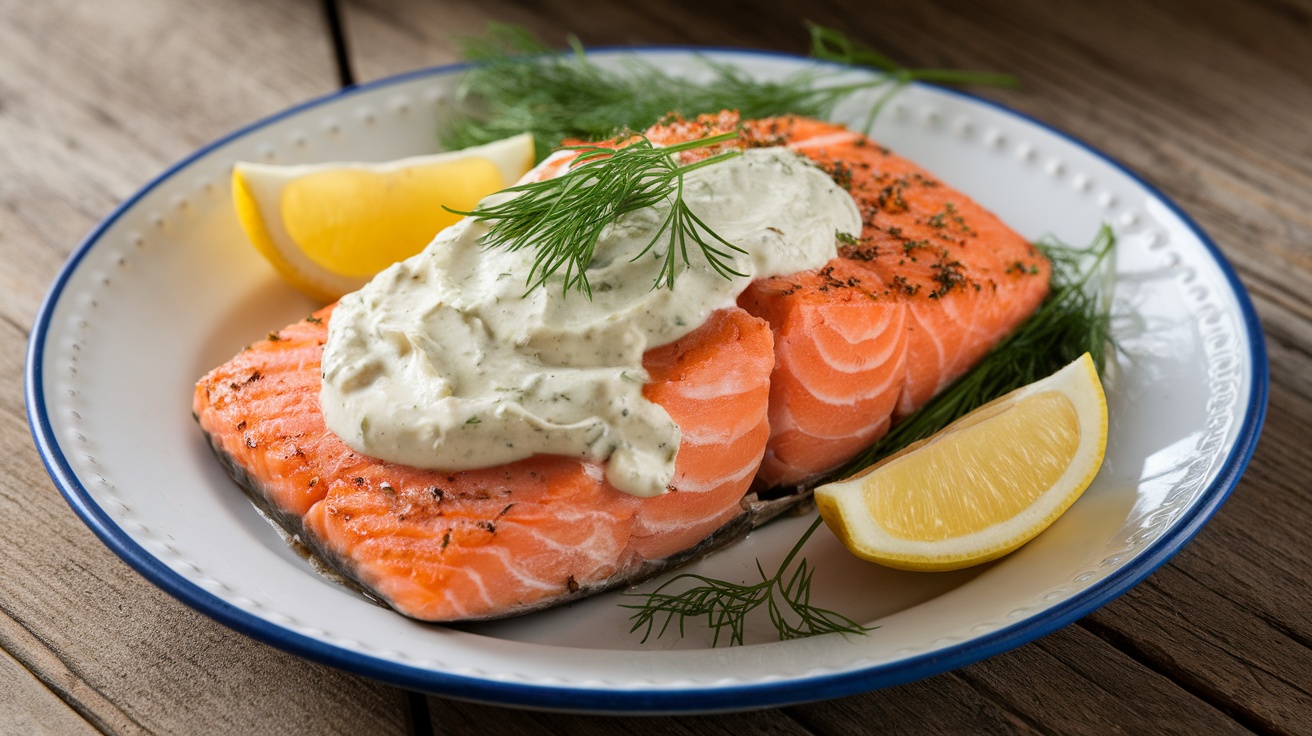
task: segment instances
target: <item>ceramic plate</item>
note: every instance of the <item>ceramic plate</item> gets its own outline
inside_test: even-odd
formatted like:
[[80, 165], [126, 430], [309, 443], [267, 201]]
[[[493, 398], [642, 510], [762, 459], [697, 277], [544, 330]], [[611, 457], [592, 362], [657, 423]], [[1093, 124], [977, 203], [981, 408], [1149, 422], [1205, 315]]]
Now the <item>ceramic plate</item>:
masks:
[[[414, 623], [325, 580], [284, 543], [219, 467], [190, 414], [193, 381], [247, 344], [317, 307], [283, 284], [245, 241], [231, 207], [228, 179], [233, 161], [300, 162], [389, 159], [436, 150], [436, 130], [450, 105], [459, 69], [444, 68], [403, 75], [315, 100], [245, 128], [191, 155], [136, 193], [85, 239], [56, 280], [34, 326], [27, 369], [28, 409], [33, 432], [50, 474], [73, 508], [111, 549], [159, 587], [231, 628], [305, 657], [407, 687], [457, 697], [519, 706], [613, 712], [683, 712], [760, 707], [841, 696], [923, 677], [1005, 651], [1061, 627], [1111, 600], [1157, 568], [1199, 530], [1235, 485], [1254, 448], [1266, 404], [1267, 366], [1258, 320], [1234, 273], [1204, 233], [1166, 198], [1104, 155], [1048, 127], [984, 100], [923, 85], [907, 89], [880, 117], [873, 136], [981, 201], [1030, 239], [1050, 234], [1083, 245], [1107, 222], [1120, 237], [1118, 303], [1129, 316], [1115, 325], [1122, 352], [1109, 381], [1110, 441], [1102, 473], [1069, 512], [1033, 542], [1000, 562], [960, 572], [928, 575], [892, 571], [857, 561], [823, 531], [803, 551], [816, 571], [813, 600], [877, 628], [866, 635], [771, 641], [768, 623], [749, 628], [747, 646], [710, 648], [709, 636], [693, 625], [684, 639], [633, 636], [618, 593], [496, 624], [459, 628]], [[751, 580], [757, 558], [770, 570], [811, 520], [796, 517], [772, 524], [692, 568], [714, 576]], [[753, 52], [705, 51], [760, 78], [784, 76], [810, 64], [801, 58]], [[685, 75], [704, 70], [693, 51], [651, 48], [637, 52], [654, 64]], [[856, 123], [870, 101], [855, 98], [834, 117]], [[613, 64], [619, 51], [594, 57]]]

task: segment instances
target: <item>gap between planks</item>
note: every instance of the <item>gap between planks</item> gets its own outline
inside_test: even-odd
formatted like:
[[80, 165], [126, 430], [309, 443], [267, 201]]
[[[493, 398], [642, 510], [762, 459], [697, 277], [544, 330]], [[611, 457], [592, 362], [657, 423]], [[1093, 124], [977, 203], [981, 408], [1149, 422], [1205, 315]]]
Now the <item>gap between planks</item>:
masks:
[[125, 734], [144, 734], [148, 732], [143, 726], [71, 669], [63, 659], [4, 609], [0, 607], [0, 650], [10, 656], [53, 694], [94, 728], [104, 733]]
[[338, 75], [339, 85], [344, 88], [354, 85], [356, 78], [351, 60], [347, 33], [339, 0], [322, 0], [325, 20], [331, 43]]

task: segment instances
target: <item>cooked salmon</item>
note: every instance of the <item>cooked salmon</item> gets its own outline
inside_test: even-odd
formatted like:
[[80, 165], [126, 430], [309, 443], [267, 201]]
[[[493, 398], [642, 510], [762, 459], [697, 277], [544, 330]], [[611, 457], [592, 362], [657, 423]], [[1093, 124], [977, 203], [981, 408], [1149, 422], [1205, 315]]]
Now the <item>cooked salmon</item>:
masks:
[[662, 406], [684, 428], [671, 492], [648, 500], [617, 491], [604, 481], [601, 465], [564, 457], [538, 456], [501, 467], [449, 473], [387, 463], [356, 453], [326, 429], [319, 405], [319, 367], [332, 306], [269, 336], [207, 375], [195, 388], [195, 411], [216, 452], [261, 506], [339, 571], [400, 612], [427, 621], [475, 620], [511, 615], [619, 585], [720, 542], [713, 534], [748, 513], [739, 503], [753, 479], [769, 434], [766, 413], [769, 375], [774, 363], [771, 332], [765, 322], [736, 307], [720, 311], [692, 334], [648, 352], [643, 362], [651, 377], [643, 395]]
[[988, 212], [921, 169], [841, 126], [796, 117], [746, 122], [726, 113], [656, 126], [647, 135], [662, 144], [740, 128], [742, 146], [788, 145], [821, 166], [852, 193], [865, 219], [862, 233], [820, 270], [755, 281], [738, 301], [683, 338], [645, 353], [645, 397], [663, 407], [683, 430], [669, 493], [653, 498], [637, 498], [609, 487], [597, 462], [541, 455], [500, 467], [454, 472], [415, 469], [358, 454], [326, 429], [319, 405], [320, 363], [333, 306], [268, 336], [205, 376], [195, 387], [194, 411], [212, 446], [231, 474], [273, 518], [363, 589], [407, 616], [430, 621], [480, 620], [519, 614], [649, 577], [735, 539], [806, 495], [800, 491], [766, 503], [748, 489], [793, 485], [800, 489], [848, 459], [966, 370], [1035, 308], [1047, 292], [1048, 263], [1032, 247]]
[[738, 304], [769, 321], [775, 333], [776, 366], [772, 375], [769, 413], [771, 436], [757, 482], [759, 487], [806, 484], [839, 466], [883, 435], [893, 422], [911, 413], [964, 373], [1035, 310], [1047, 293], [1051, 265], [1037, 249], [993, 214], [914, 163], [841, 126], [798, 116], [740, 122], [735, 115], [725, 113], [671, 126], [660, 135], [666, 141], [741, 128], [741, 146], [786, 145], [815, 162], [851, 193], [863, 216], [862, 236], [840, 248], [840, 256], [818, 271], [756, 281], [741, 297]]

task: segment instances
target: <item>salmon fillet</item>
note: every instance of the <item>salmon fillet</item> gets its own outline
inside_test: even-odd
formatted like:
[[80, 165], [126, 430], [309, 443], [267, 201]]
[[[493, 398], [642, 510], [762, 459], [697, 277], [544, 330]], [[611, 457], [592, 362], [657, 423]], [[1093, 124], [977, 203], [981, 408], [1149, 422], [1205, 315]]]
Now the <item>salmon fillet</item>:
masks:
[[[655, 127], [647, 133], [653, 141], [666, 145], [739, 129], [738, 146], [784, 145], [814, 161], [852, 194], [862, 214], [863, 228], [859, 239], [840, 248], [839, 256], [818, 271], [758, 280], [740, 297], [739, 305], [768, 321], [775, 333], [776, 365], [772, 374], [769, 413], [771, 436], [757, 482], [758, 487], [801, 486], [834, 469], [881, 437], [894, 421], [914, 411], [965, 372], [1034, 311], [1047, 294], [1051, 264], [1029, 242], [967, 196], [938, 180], [924, 168], [839, 125], [795, 116], [742, 122], [734, 112], [724, 112]], [[711, 152], [699, 151], [689, 158], [708, 156]]]
[[[718, 311], [696, 331], [643, 356], [650, 379], [642, 393], [667, 411], [683, 432], [669, 493], [653, 498], [637, 498], [609, 487], [599, 463], [542, 455], [499, 467], [450, 473], [407, 467], [358, 454], [326, 429], [319, 405], [320, 363], [332, 306], [259, 342], [202, 378], [195, 388], [194, 410], [203, 431], [231, 474], [274, 519], [363, 589], [407, 616], [430, 621], [480, 620], [524, 613], [649, 577], [727, 543], [806, 496], [799, 492], [765, 503], [748, 489], [806, 485], [859, 452], [966, 370], [1034, 310], [1047, 292], [1047, 261], [998, 219], [920, 168], [841, 126], [795, 117], [745, 122], [728, 112], [691, 121], [672, 121], [647, 131], [654, 142], [667, 144], [740, 128], [739, 146], [787, 145], [822, 167], [853, 194], [863, 216], [863, 233], [820, 270], [755, 281], [741, 296], [737, 307]], [[554, 155], [532, 178], [562, 170], [569, 159]]]
[[769, 434], [766, 419], [769, 374], [773, 366], [772, 335], [766, 323], [735, 307], [718, 311], [696, 331], [675, 342], [647, 352], [643, 362], [651, 377], [643, 392], [684, 427], [671, 492], [655, 498], [638, 498], [609, 487], [600, 464], [562, 457], [537, 456], [502, 467], [449, 473], [387, 463], [357, 453], [326, 429], [319, 405], [320, 363], [332, 306], [255, 344], [202, 379], [195, 388], [194, 410], [214, 449], [259, 505], [350, 579], [409, 617], [437, 621], [473, 620], [512, 615], [602, 590], [660, 570], [664, 560], [674, 565], [721, 542], [713, 534], [748, 513], [739, 503], [751, 482]]

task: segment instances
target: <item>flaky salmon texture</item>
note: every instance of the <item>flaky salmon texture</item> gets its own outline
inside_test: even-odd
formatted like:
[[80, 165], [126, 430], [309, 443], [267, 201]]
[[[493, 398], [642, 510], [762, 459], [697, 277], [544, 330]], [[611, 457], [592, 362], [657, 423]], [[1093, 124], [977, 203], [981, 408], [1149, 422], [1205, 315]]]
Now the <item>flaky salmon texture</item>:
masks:
[[738, 128], [740, 147], [785, 145], [812, 160], [852, 193], [863, 217], [863, 233], [820, 270], [754, 281], [737, 302], [682, 339], [647, 351], [645, 397], [663, 407], [683, 430], [670, 491], [653, 499], [631, 496], [609, 487], [598, 463], [541, 455], [500, 467], [457, 472], [416, 469], [360, 455], [327, 430], [319, 405], [320, 362], [333, 306], [269, 336], [202, 378], [195, 387], [194, 412], [221, 461], [254, 500], [330, 565], [402, 614], [427, 621], [470, 621], [520, 614], [644, 579], [734, 540], [806, 496], [806, 485], [849, 459], [967, 370], [1036, 308], [1047, 293], [1049, 264], [1031, 245], [991, 214], [917, 165], [838, 125], [793, 116], [744, 122], [729, 112], [654, 126], [647, 134], [656, 144], [669, 144]]

